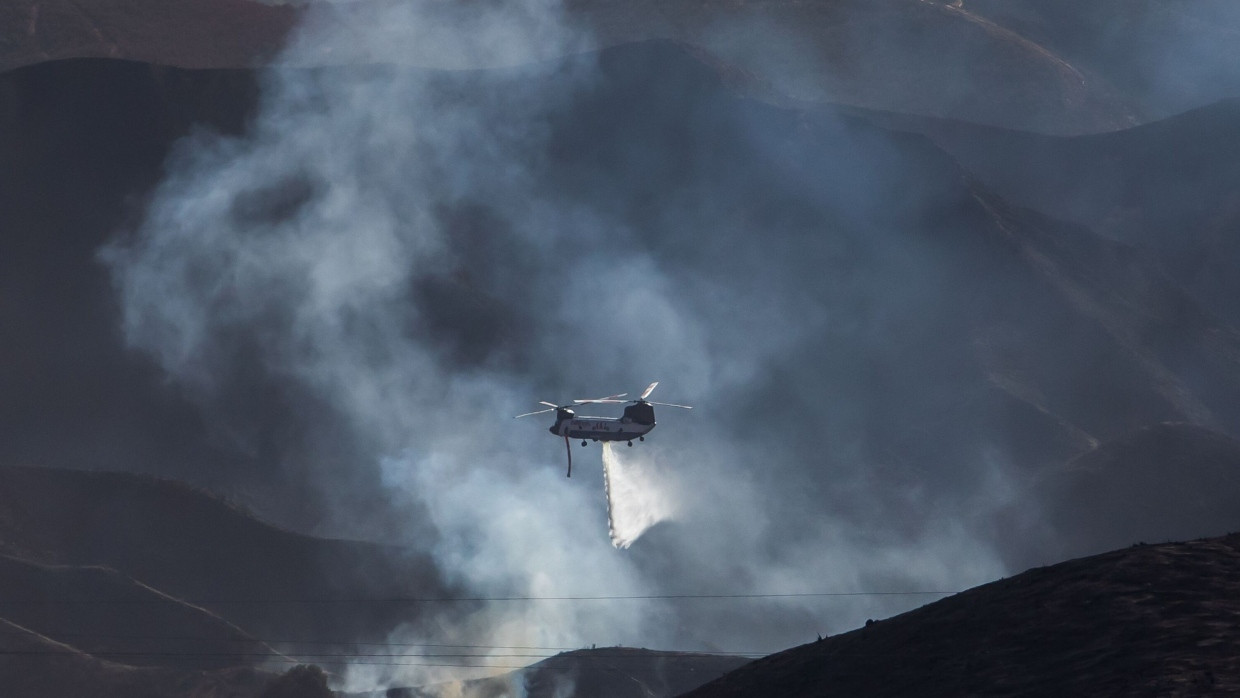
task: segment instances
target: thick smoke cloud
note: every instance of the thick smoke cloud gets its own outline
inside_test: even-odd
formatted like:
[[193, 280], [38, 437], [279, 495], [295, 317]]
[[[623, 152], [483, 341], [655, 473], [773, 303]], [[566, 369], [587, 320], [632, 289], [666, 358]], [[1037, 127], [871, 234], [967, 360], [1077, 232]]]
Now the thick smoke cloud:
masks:
[[[232, 139], [203, 133], [180, 144], [141, 227], [103, 252], [123, 304], [127, 341], [154, 357], [235, 445], [263, 454], [315, 496], [323, 533], [377, 538], [431, 551], [446, 579], [487, 597], [929, 591], [960, 589], [1005, 573], [987, 529], [993, 513], [1011, 502], [1021, 476], [975, 395], [971, 360], [948, 338], [969, 337], [969, 320], [994, 299], [960, 273], [975, 242], [959, 231], [974, 213], [957, 169], [927, 143], [828, 118], [812, 119], [727, 96], [705, 68], [666, 46], [654, 46], [619, 67], [609, 55], [550, 62], [584, 44], [556, 3], [425, 11], [409, 5], [341, 22], [311, 21], [289, 50], [290, 65], [343, 54], [346, 68], [271, 70], [261, 112], [246, 135]], [[393, 634], [403, 641], [551, 647], [608, 644], [770, 651], [924, 602], [934, 595], [659, 601], [496, 602], [468, 616], [445, 614], [433, 638], [422, 625]], [[697, 406], [693, 413], [660, 410], [660, 427], [640, 449], [646, 490], [672, 513], [625, 551], [609, 540], [598, 448], [576, 449], [579, 476], [562, 477], [563, 444], [547, 436], [544, 424], [511, 421], [535, 403], [637, 390], [657, 378], [660, 398]], [[357, 686], [398, 679], [357, 672]], [[391, 67], [437, 59], [437, 71]]]

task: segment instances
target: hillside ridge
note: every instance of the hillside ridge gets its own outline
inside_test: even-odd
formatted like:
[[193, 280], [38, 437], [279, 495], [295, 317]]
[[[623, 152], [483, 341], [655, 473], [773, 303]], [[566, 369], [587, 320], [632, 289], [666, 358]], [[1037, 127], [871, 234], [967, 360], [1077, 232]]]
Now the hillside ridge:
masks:
[[828, 695], [906, 696], [1111, 695], [1190, 695], [1240, 692], [1240, 640], [1232, 622], [1240, 613], [1240, 533], [1181, 543], [1140, 545], [1036, 569], [974, 588], [908, 612], [758, 660], [682, 696], [688, 698], [776, 695], [792, 698]]

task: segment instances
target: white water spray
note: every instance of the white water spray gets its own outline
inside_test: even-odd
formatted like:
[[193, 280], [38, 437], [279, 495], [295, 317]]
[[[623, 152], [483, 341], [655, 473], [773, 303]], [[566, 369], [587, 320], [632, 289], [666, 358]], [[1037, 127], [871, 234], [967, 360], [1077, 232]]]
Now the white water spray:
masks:
[[609, 532], [612, 543], [616, 548], [627, 548], [654, 524], [671, 518], [672, 512], [669, 499], [657, 487], [648, 462], [635, 460], [627, 461], [620, 459], [613, 450], [611, 442], [602, 442], [602, 453], [605, 489], [607, 499]]

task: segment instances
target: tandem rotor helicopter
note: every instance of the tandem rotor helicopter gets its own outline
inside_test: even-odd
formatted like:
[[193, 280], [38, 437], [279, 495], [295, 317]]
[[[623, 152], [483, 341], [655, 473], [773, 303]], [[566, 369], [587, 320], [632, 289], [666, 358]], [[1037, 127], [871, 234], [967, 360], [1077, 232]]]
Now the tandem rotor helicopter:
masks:
[[[545, 401], [538, 401], [548, 409], [517, 415], [515, 419], [556, 411], [556, 422], [548, 429], [553, 435], [564, 436], [568, 458], [568, 468], [567, 477], [571, 477], [572, 464], [570, 439], [582, 439], [582, 446], [588, 445], [589, 441], [625, 441], [631, 448], [634, 437], [644, 442], [644, 436], [656, 426], [653, 405], [690, 409], [692, 406], [647, 401], [646, 399], [658, 385], [657, 381], [650, 384], [637, 400], [623, 400], [627, 393], [609, 396], [604, 398], [574, 400], [570, 405], [558, 405]], [[575, 405], [590, 404], [615, 404], [630, 403], [619, 418], [586, 416], [578, 417], [571, 408]]]

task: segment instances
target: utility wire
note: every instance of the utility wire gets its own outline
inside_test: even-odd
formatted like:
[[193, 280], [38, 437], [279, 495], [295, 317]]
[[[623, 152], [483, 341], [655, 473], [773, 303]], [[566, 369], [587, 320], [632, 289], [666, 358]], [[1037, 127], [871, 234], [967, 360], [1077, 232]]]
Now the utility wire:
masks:
[[[401, 647], [469, 650], [541, 650], [544, 654], [520, 656], [555, 656], [544, 652], [566, 652], [586, 649], [580, 646], [536, 646], [388, 642], [366, 642], [350, 640], [306, 640], [272, 639], [256, 637], [222, 637], [159, 635], [122, 635], [98, 633], [62, 632], [41, 630], [39, 634], [56, 639], [63, 638], [81, 638], [144, 642], [169, 642], [196, 641], [216, 643], [258, 643], [283, 647], [290, 645], [311, 645], [373, 647]], [[687, 650], [650, 650], [657, 652], [719, 656], [762, 656], [771, 652]], [[0, 630], [0, 636], [6, 635], [27, 636], [29, 632], [16, 630]], [[592, 650], [592, 657], [602, 650]], [[622, 653], [615, 656], [626, 656]]]
[[[259, 643], [279, 645], [377, 646], [446, 648], [469, 649], [502, 649], [525, 650], [567, 651], [583, 649], [579, 646], [533, 646], [431, 643], [379, 642], [348, 640], [313, 640], [271, 639], [254, 636], [215, 637], [178, 635], [123, 635], [100, 633], [64, 632], [52, 630], [39, 630], [40, 634], [51, 637], [95, 638], [100, 639], [148, 641], [193, 641], [214, 642]], [[28, 635], [28, 632], [19, 630], [0, 630], [0, 635]]]
[[[916, 590], [912, 591], [873, 591], [731, 594], [659, 594], [637, 595], [548, 596], [440, 597], [256, 599], [204, 599], [188, 600], [172, 598], [114, 599], [0, 599], [0, 607], [16, 605], [87, 605], [172, 603], [217, 604], [435, 603], [488, 602], [679, 600], [734, 600], [887, 596], [953, 595], [958, 591]], [[508, 652], [482, 654], [474, 653], [310, 653], [292, 652], [303, 658], [290, 658], [268, 653], [92, 651], [91, 656], [114, 657], [256, 658], [271, 662], [300, 663], [312, 657], [314, 663], [333, 665], [429, 666], [463, 668], [524, 669], [529, 666], [521, 665], [372, 661], [376, 659], [447, 658], [460, 660], [513, 659], [549, 659], [556, 655]], [[334, 641], [330, 640], [268, 640], [260, 638], [215, 638], [178, 636], [134, 636], [51, 633], [63, 637], [91, 637], [99, 639], [170, 641], [181, 640], [203, 641], [256, 642], [271, 644], [418, 647], [484, 650], [488, 649], [565, 651], [582, 648], [416, 643]], [[72, 650], [0, 650], [0, 656], [77, 656]], [[764, 656], [768, 652], [738, 652], [667, 651], [676, 653], [729, 657]], [[607, 658], [637, 658], [641, 656], [624, 653], [601, 654], [596, 651], [588, 657]], [[0, 631], [0, 634], [24, 634], [17, 631]]]
[[584, 601], [671, 600], [732, 600], [882, 596], [907, 596], [952, 595], [960, 591], [916, 590], [912, 591], [867, 591], [745, 594], [660, 594], [638, 595], [550, 596], [442, 597], [383, 597], [379, 598], [341, 597], [317, 597], [277, 599], [182, 599], [173, 597], [130, 599], [86, 599], [74, 600], [52, 599], [0, 599], [0, 607], [7, 605], [143, 604], [176, 603], [201, 604], [305, 604], [358, 603], [392, 604], [405, 603], [467, 603], [492, 602]]
[[[561, 655], [513, 653], [480, 654], [476, 653], [402, 653], [297, 653], [292, 659], [330, 658], [397, 659], [411, 658], [472, 659], [512, 658], [523, 659], [548, 659]], [[112, 650], [86, 651], [75, 648], [95, 656], [118, 657], [201, 657], [251, 659], [274, 658], [280, 656], [264, 652], [220, 652], [206, 651], [196, 652]], [[635, 659], [650, 660], [649, 656], [620, 652], [610, 653], [597, 651], [574, 659], [588, 660], [597, 658], [618, 659]], [[47, 650], [0, 650], [0, 654], [59, 654], [65, 651]], [[693, 655], [703, 655], [733, 657], [742, 655], [694, 652], [684, 654], [686, 659]], [[676, 659], [675, 655], [663, 655], [659, 659]]]
[[[416, 666], [460, 668], [526, 670], [566, 670], [580, 668], [580, 663], [606, 659], [612, 662], [618, 659], [625, 659], [649, 661], [650, 657], [622, 653], [610, 654], [593, 653], [584, 657], [575, 657], [565, 662], [566, 666], [523, 664], [471, 663], [477, 660], [529, 659], [552, 660], [556, 655], [522, 655], [424, 654], [315, 654], [292, 657], [279, 655], [215, 652], [186, 653], [182, 652], [165, 652], [85, 651], [69, 649], [34, 649], [0, 650], [0, 657], [89, 657], [117, 660], [141, 658], [216, 659], [258, 659], [265, 663], [302, 664], [315, 664], [329, 666], [363, 665], [368, 666]], [[692, 654], [744, 659], [751, 656], [725, 655], [698, 652]], [[408, 661], [413, 659], [442, 659], [446, 661]], [[661, 661], [679, 658], [664, 656], [657, 658]], [[603, 669], [616, 669], [604, 665]]]
[[[384, 662], [364, 660], [360, 661], [332, 660], [309, 662], [294, 658], [272, 656], [264, 658], [266, 662], [290, 664], [305, 664], [310, 663], [331, 666], [348, 666], [355, 665], [378, 666], [412, 666], [489, 669], [510, 669], [514, 670], [531, 668], [524, 665], [498, 664], [476, 664], [421, 662]], [[96, 654], [80, 653], [69, 650], [60, 651], [48, 650], [0, 650], [0, 657], [8, 656], [19, 657], [40, 657], [45, 656], [71, 658], [91, 657], [104, 658], [116, 656], [112, 653], [103, 652]], [[205, 655], [187, 655], [186, 658], [201, 658]]]

